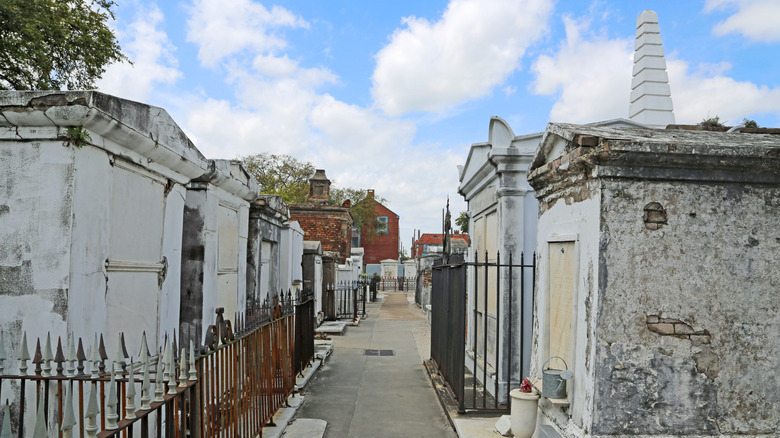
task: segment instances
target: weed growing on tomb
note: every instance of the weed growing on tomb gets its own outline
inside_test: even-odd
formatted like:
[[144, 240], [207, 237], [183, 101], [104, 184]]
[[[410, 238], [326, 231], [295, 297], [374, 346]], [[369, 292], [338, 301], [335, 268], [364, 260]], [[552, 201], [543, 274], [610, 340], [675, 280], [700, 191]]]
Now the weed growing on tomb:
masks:
[[75, 126], [67, 128], [66, 134], [67, 142], [66, 146], [69, 146], [71, 144], [79, 148], [85, 145], [90, 143], [92, 139], [86, 129], [82, 126]]

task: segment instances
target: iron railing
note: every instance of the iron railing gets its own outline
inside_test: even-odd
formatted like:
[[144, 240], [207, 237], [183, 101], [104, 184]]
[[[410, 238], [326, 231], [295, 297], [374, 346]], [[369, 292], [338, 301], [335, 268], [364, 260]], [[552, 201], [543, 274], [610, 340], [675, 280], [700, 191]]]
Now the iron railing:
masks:
[[377, 290], [382, 291], [414, 291], [416, 287], [416, 277], [381, 277], [380, 281], [377, 284]]
[[366, 311], [367, 289], [368, 283], [366, 280], [362, 280], [340, 282], [333, 284], [329, 284], [326, 288], [323, 298], [323, 311], [326, 320], [347, 319], [356, 320], [359, 316], [366, 317]]
[[[431, 309], [431, 356], [458, 403], [459, 411], [480, 410], [505, 410], [509, 408], [509, 392], [520, 384], [523, 378], [528, 375], [526, 353], [529, 346], [531, 333], [529, 321], [533, 309], [534, 259], [527, 265], [521, 252], [520, 264], [514, 264], [511, 253], [506, 263], [501, 262], [500, 253], [490, 262], [487, 253], [481, 263], [477, 255], [473, 262], [451, 265], [434, 266], [432, 275]], [[472, 285], [471, 300], [467, 295], [467, 276]]]
[[0, 436], [108, 437], [233, 437], [262, 435], [262, 426], [272, 424], [273, 413], [284, 405], [294, 389], [295, 379], [293, 360], [295, 333], [293, 301], [289, 293], [274, 299], [274, 305], [266, 304], [248, 309], [246, 315], [237, 319], [235, 330], [218, 309], [216, 323], [207, 329], [205, 346], [197, 350], [191, 341], [188, 349], [177, 347], [175, 334], [153, 355], [149, 353], [144, 335], [137, 361], [130, 359], [121, 334], [114, 360], [109, 362], [102, 336], [96, 336], [89, 353], [85, 354], [84, 341], [70, 336], [65, 347], [59, 339], [55, 351], [48, 336], [43, 348], [39, 338], [32, 360], [34, 374], [28, 374], [30, 357], [25, 333], [17, 346], [18, 374], [9, 375], [2, 372], [8, 368], [4, 338], [0, 335], [0, 393], [16, 395], [13, 404], [5, 403]]

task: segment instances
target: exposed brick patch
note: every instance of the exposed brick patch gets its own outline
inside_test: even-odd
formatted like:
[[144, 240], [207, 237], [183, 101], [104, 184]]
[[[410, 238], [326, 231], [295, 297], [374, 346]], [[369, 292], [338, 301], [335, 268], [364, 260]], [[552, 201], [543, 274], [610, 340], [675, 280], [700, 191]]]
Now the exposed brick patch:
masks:
[[674, 336], [680, 338], [684, 338], [696, 341], [702, 343], [709, 343], [710, 335], [707, 330], [696, 330], [689, 324], [679, 319], [671, 318], [664, 318], [658, 315], [648, 315], [646, 319], [647, 328], [652, 332], [664, 336]]

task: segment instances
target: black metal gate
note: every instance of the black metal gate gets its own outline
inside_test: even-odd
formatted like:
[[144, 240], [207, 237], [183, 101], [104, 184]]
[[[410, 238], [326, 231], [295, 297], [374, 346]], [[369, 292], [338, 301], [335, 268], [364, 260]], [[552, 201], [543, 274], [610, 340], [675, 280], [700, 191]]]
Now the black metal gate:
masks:
[[466, 312], [466, 265], [461, 263], [456, 265], [446, 265], [434, 267], [432, 272], [431, 319], [431, 357], [436, 363], [440, 374], [449, 385], [460, 405], [464, 397]]
[[340, 319], [357, 319], [359, 315], [365, 318], [366, 314], [367, 286], [368, 282], [364, 280], [340, 282], [328, 286], [325, 292], [323, 307], [325, 314], [325, 318], [329, 320]]
[[306, 289], [298, 292], [295, 307], [295, 337], [294, 350], [295, 358], [294, 362], [295, 370], [295, 374], [302, 374], [303, 369], [309, 365], [314, 356], [314, 339], [315, 325], [316, 321], [314, 311], [314, 292], [310, 289]]
[[[500, 253], [490, 262], [487, 253], [481, 263], [476, 256], [474, 261], [460, 264], [435, 266], [432, 273], [431, 316], [431, 356], [458, 403], [459, 411], [478, 410], [505, 410], [509, 408], [509, 392], [516, 387], [529, 372], [527, 364], [516, 359], [517, 352], [522, 359], [530, 344], [531, 324], [521, 315], [529, 316], [533, 310], [534, 256], [528, 265], [521, 254], [519, 264], [514, 264], [511, 253], [506, 263], [501, 262]], [[467, 293], [467, 281], [473, 295], [469, 301]], [[495, 321], [490, 327], [489, 320]]]

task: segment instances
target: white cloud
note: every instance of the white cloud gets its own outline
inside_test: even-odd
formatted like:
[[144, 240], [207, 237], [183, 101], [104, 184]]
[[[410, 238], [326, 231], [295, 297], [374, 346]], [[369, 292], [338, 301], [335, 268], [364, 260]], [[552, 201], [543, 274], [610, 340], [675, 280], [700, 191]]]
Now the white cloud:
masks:
[[710, 12], [717, 9], [730, 10], [736, 9], [736, 12], [725, 20], [718, 23], [713, 29], [713, 33], [720, 36], [732, 33], [740, 34], [753, 41], [770, 43], [780, 41], [780, 27], [777, 22], [780, 17], [780, 2], [776, 0], [708, 0], [705, 6], [705, 11]]
[[[539, 94], [558, 95], [550, 113], [550, 121], [585, 123], [621, 117], [627, 118], [631, 83], [633, 47], [632, 39], [610, 39], [589, 34], [587, 23], [578, 26], [572, 18], [565, 17], [566, 39], [554, 55], [540, 55], [531, 67], [536, 75], [532, 90]], [[760, 114], [771, 114], [780, 119], [780, 87], [770, 87], [746, 81], [739, 81], [725, 75], [732, 66], [728, 63], [703, 63], [691, 67], [686, 61], [667, 58], [667, 70], [669, 75], [676, 122], [683, 124], [696, 124], [706, 117], [717, 116], [730, 123], [738, 123], [742, 118]]]
[[188, 20], [188, 40], [199, 45], [198, 57], [203, 65], [212, 67], [226, 57], [248, 49], [259, 52], [286, 48], [287, 42], [283, 37], [272, 33], [272, 30], [280, 28], [309, 28], [307, 22], [281, 6], [273, 6], [270, 10], [261, 4], [248, 0], [196, 0], [190, 9], [191, 16]]
[[[284, 10], [286, 19], [272, 26], [263, 11], [269, 12], [259, 4], [244, 0], [229, 4], [198, 0], [196, 6], [189, 10], [190, 39], [200, 44], [200, 57], [203, 64], [226, 70], [226, 82], [236, 95], [234, 99], [215, 99], [190, 96], [177, 105], [182, 123], [197, 146], [207, 158], [229, 158], [263, 152], [287, 154], [325, 169], [329, 178], [341, 187], [374, 188], [378, 195], [390, 200], [389, 208], [402, 216], [402, 239], [409, 240], [413, 227], [436, 231], [440, 228], [440, 212], [449, 191], [453, 198], [453, 205], [463, 209], [455, 190], [458, 184], [456, 167], [468, 150], [453, 152], [439, 149], [436, 145], [413, 145], [416, 128], [413, 122], [389, 117], [377, 109], [348, 104], [327, 93], [326, 87], [339, 83], [339, 76], [323, 66], [305, 66], [303, 60], [291, 59], [285, 52], [288, 43], [283, 35], [273, 33], [278, 26], [302, 27], [305, 22]], [[213, 36], [220, 32], [237, 32], [235, 36]]]
[[173, 83], [181, 77], [181, 73], [178, 69], [178, 63], [173, 53], [176, 49], [170, 42], [166, 33], [160, 29], [164, 21], [164, 15], [156, 5], [139, 9], [135, 21], [117, 30], [122, 48], [134, 64], [120, 63], [110, 65], [98, 83], [98, 87], [101, 91], [136, 101], [147, 101], [155, 85], [163, 83]]
[[756, 114], [772, 114], [780, 120], [780, 87], [771, 88], [765, 85], [758, 85], [748, 81], [738, 81], [722, 74], [712, 76], [699, 72], [690, 72], [688, 63], [681, 60], [668, 60], [668, 69], [677, 124], [695, 124], [700, 122], [705, 118], [719, 116], [721, 120], [730, 124], [737, 124], [744, 118]]
[[566, 31], [566, 39], [554, 55], [540, 55], [533, 64], [532, 69], [536, 77], [532, 85], [533, 91], [538, 94], [549, 95], [559, 95], [550, 112], [550, 120], [555, 121], [581, 123], [585, 123], [622, 117], [627, 119], [628, 113], [633, 57], [633, 39], [610, 39], [589, 34], [587, 22], [579, 25], [573, 18], [567, 16], [563, 18]]
[[477, 0], [452, 0], [439, 21], [433, 22], [423, 18], [408, 17], [403, 20], [406, 27], [395, 31], [389, 43], [376, 55], [377, 65], [372, 78], [373, 84], [372, 93], [376, 106], [393, 117], [409, 112], [441, 112], [466, 101], [488, 95], [494, 87], [501, 85], [512, 71], [518, 68], [520, 59], [531, 44], [547, 31], [547, 23], [553, 4], [548, 0], [506, 0], [485, 2]]

